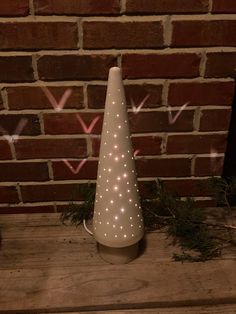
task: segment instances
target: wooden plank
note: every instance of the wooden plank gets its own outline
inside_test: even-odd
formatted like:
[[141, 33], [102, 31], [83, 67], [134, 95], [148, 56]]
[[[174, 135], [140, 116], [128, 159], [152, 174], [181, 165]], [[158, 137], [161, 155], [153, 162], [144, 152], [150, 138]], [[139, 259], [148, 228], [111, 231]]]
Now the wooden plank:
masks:
[[[69, 267], [57, 267], [35, 269], [31, 268], [27, 269], [0, 270], [1, 285], [0, 298], [1, 308], [0, 312], [10, 310], [14, 311], [19, 310], [26, 311], [30, 309], [36, 311], [51, 310], [52, 313], [58, 309], [62, 311], [89, 310], [127, 309], [147, 307], [171, 307], [183, 305], [198, 305], [236, 302], [236, 262], [229, 260], [224, 261], [213, 261], [205, 263], [189, 263], [183, 264], [175, 262], [159, 262], [148, 264], [109, 265], [102, 263], [91, 267], [88, 260], [88, 265], [81, 265]], [[66, 259], [66, 256], [61, 256], [61, 259]]]
[[[141, 256], [129, 264], [125, 265], [110, 265], [101, 260], [97, 254], [95, 242], [83, 229], [68, 228], [61, 226], [57, 216], [45, 215], [29, 218], [36, 215], [21, 215], [7, 224], [8, 217], [4, 217], [4, 237], [0, 254], [0, 276], [1, 280], [0, 293], [0, 313], [15, 312], [19, 311], [35, 313], [50, 312], [98, 310], [110, 312], [114, 310], [143, 309], [150, 308], [201, 305], [236, 303], [236, 275], [235, 271], [236, 261], [232, 259], [210, 261], [206, 263], [187, 263], [183, 264], [171, 261], [170, 257], [173, 249], [163, 233], [147, 234], [146, 249]], [[22, 234], [19, 238], [15, 236]], [[24, 219], [26, 220], [24, 228]]]
[[[69, 312], [59, 313], [62, 314], [108, 314], [106, 313], [113, 314], [166, 314], [235, 314], [236, 312], [236, 306], [234, 305], [220, 305], [218, 306], [207, 306], [201, 307], [195, 306], [191, 307], [169, 308], [165, 309], [167, 308], [146, 309], [124, 310], [118, 311], [120, 310], [110, 311], [97, 311], [75, 312]], [[58, 314], [54, 312], [54, 313], [46, 313], [48, 314]]]

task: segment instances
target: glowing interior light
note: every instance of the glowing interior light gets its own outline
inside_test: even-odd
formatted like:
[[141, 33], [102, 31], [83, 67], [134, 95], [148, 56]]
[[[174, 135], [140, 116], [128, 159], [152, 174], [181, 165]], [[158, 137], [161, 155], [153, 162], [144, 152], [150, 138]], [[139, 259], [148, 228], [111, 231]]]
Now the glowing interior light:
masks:
[[124, 167], [127, 167], [127, 164], [124, 164]]
[[114, 186], [114, 190], [118, 190], [118, 186]]
[[109, 181], [107, 178], [106, 182], [108, 183]]
[[131, 171], [134, 173], [134, 170]]
[[117, 177], [117, 180], [120, 181], [122, 179], [119, 177]]
[[137, 216], [138, 217], [140, 217], [139, 213]]
[[114, 220], [118, 220], [118, 216], [113, 217], [116, 219]]
[[132, 202], [132, 199], [129, 199], [129, 202]]
[[102, 224], [101, 220], [100, 222], [99, 220], [99, 224]]
[[127, 152], [130, 153], [129, 149]]
[[107, 145], [107, 142], [104, 142], [104, 145]]
[[109, 153], [109, 156], [112, 156], [112, 153]]
[[105, 238], [107, 235], [105, 232], [104, 234]]
[[123, 208], [121, 208], [121, 212], [124, 212], [126, 210]]
[[118, 128], [121, 129], [121, 125], [118, 125]]
[[123, 226], [120, 226], [121, 231], [123, 228]]
[[108, 208], [105, 209], [108, 213], [109, 209]]
[[132, 229], [133, 225], [133, 224], [130, 225]]
[[117, 157], [115, 157], [115, 161], [118, 161], [120, 159]]
[[124, 238], [128, 237], [126, 236], [128, 235], [124, 234]]
[[114, 138], [117, 138], [117, 134], [114, 134]]
[[134, 219], [131, 217], [133, 216], [128, 217], [130, 218], [130, 220]]
[[106, 171], [106, 168], [103, 168], [104, 171]]
[[116, 145], [114, 145], [114, 148], [117, 149], [119, 147]]
[[106, 157], [107, 156], [103, 156], [104, 160]]
[[109, 221], [108, 220], [107, 225], [109, 225]]
[[107, 134], [109, 134], [109, 131], [106, 131]]
[[115, 235], [115, 238], [117, 238], [117, 235]]
[[102, 195], [98, 196], [102, 199]]
[[130, 193], [130, 190], [128, 188], [127, 192]]
[[132, 237], [134, 237], [134, 234], [132, 234]]
[[119, 117], [119, 114], [116, 114], [116, 117]]
[[139, 204], [135, 204], [135, 207], [139, 206], [137, 205]]
[[123, 177], [126, 178], [127, 176], [126, 172], [125, 174], [124, 172]]
[[135, 188], [137, 185], [138, 184], [134, 184]]
[[98, 216], [99, 215], [102, 213], [98, 212]]
[[126, 156], [123, 154], [120, 156], [123, 158]]
[[109, 190], [107, 187], [106, 189], [107, 193]]
[[115, 103], [115, 101], [112, 101], [113, 106]]
[[115, 226], [117, 225], [113, 224], [113, 228], [117, 227]]
[[108, 172], [111, 172], [113, 170], [110, 168], [109, 167]]
[[119, 197], [122, 197], [122, 194], [120, 192]]
[[112, 200], [109, 202], [112, 204], [115, 202]]
[[100, 178], [101, 178], [101, 175], [97, 176]]
[[129, 185], [129, 182], [127, 182], [127, 185]]

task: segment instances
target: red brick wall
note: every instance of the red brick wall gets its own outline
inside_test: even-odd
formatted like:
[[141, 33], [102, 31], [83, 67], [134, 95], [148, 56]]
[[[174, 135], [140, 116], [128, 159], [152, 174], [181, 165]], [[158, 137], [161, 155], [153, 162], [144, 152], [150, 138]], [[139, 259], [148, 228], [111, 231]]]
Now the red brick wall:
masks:
[[[122, 67], [127, 98], [134, 149], [139, 151], [136, 157], [138, 175], [143, 196], [148, 194], [147, 183], [159, 177], [165, 181], [169, 189], [176, 190], [183, 196], [194, 196], [200, 203], [211, 204], [206, 186], [207, 177], [221, 174], [234, 90], [234, 79], [236, 64], [236, 0], [51, 0], [8, 0], [0, 2], [0, 127], [0, 212], [45, 212], [58, 210], [71, 199], [78, 200], [82, 196], [75, 192], [76, 186], [96, 179], [96, 172], [107, 76], [109, 67], [117, 64]], [[78, 117], [78, 113], [88, 127], [95, 117], [100, 116], [90, 136], [85, 134]], [[132, 113], [132, 99], [137, 106], [148, 95], [145, 104], [138, 114]], [[63, 95], [68, 99], [60, 113], [55, 109]], [[69, 163], [76, 169], [81, 160], [85, 160], [76, 174], [69, 167]], [[175, 121], [174, 117], [187, 101], [188, 104]], [[48, 90], [55, 98], [50, 101], [46, 95]], [[18, 133], [19, 137], [12, 141], [10, 135]], [[172, 111], [172, 119], [168, 119], [168, 109]]]

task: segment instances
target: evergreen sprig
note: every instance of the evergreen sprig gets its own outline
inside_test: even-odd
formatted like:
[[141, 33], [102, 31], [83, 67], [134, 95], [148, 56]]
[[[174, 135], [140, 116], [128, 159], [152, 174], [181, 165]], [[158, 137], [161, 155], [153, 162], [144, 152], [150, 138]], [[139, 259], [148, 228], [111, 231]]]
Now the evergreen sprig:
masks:
[[[181, 249], [182, 253], [173, 255], [174, 260], [179, 261], [189, 261], [194, 262], [205, 261], [221, 255], [223, 242], [230, 242], [228, 238], [219, 236], [219, 230], [226, 229], [231, 226], [220, 224], [207, 222], [207, 213], [205, 209], [196, 207], [192, 198], [181, 199], [178, 195], [169, 193], [165, 188], [163, 184], [160, 180], [156, 180], [156, 183], [151, 192], [155, 196], [151, 199], [141, 199], [145, 227], [147, 231], [164, 228], [168, 235], [172, 237], [174, 245], [178, 245]], [[80, 189], [80, 193], [82, 194], [85, 201], [79, 204], [70, 203], [61, 214], [61, 221], [64, 223], [69, 222], [74, 225], [78, 226], [85, 219], [91, 219], [93, 215], [93, 211], [95, 195], [95, 185], [89, 185]], [[230, 183], [223, 179], [216, 178], [212, 178], [210, 182], [210, 186], [216, 197], [223, 197], [224, 203], [230, 206], [228, 198], [236, 192], [236, 180], [232, 179]]]

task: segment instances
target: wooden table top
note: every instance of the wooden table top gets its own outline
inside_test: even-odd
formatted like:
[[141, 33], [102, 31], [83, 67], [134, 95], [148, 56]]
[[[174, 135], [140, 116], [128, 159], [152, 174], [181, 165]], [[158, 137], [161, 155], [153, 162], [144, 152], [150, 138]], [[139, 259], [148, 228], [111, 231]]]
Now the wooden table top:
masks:
[[221, 258], [203, 263], [185, 263], [172, 261], [172, 254], [179, 249], [172, 246], [164, 233], [160, 232], [153, 232], [146, 235], [145, 244], [139, 257], [127, 265], [109, 265], [98, 256], [95, 240], [84, 230], [82, 226], [78, 228], [61, 225], [58, 214], [19, 214], [17, 215], [0, 215], [0, 225], [2, 229], [2, 239], [0, 253], [0, 313], [97, 313], [126, 314], [131, 313], [168, 314], [213, 314], [236, 314], [236, 254], [235, 250], [226, 251]]

